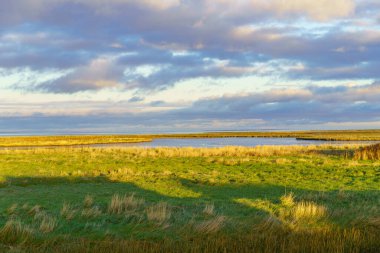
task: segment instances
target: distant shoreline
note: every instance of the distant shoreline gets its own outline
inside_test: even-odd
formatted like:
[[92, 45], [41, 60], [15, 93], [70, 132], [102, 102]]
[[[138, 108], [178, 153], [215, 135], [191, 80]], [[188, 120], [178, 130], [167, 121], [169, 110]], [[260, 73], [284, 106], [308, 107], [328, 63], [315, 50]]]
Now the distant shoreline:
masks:
[[150, 134], [138, 134], [116, 135], [62, 135], [40, 136], [0, 136], [0, 147], [11, 147], [48, 146], [65, 146], [84, 145], [103, 144], [126, 143], [134, 143], [149, 142], [154, 139], [169, 138], [295, 138], [299, 140], [341, 141], [380, 141], [380, 130], [328, 130], [318, 131], [315, 130], [311, 131], [292, 131], [252, 132], [215, 132], [193, 133]]

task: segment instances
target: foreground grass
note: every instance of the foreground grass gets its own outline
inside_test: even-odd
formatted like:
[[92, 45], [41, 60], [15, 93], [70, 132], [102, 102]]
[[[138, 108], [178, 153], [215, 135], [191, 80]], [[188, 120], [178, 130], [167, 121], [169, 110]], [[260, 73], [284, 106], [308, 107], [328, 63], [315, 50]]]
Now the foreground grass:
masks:
[[251, 148], [233, 147], [206, 149], [182, 148], [158, 148], [154, 149], [132, 148], [119, 149], [71, 148], [0, 151], [0, 251], [29, 252], [242, 252], [376, 252], [380, 246], [380, 161], [353, 160], [353, 155], [358, 146], [321, 147], [294, 147], [261, 147]]
[[100, 144], [123, 143], [129, 143], [148, 142], [153, 139], [162, 138], [221, 138], [242, 137], [253, 138], [257, 137], [278, 138], [295, 138], [307, 140], [338, 141], [380, 141], [380, 130], [342, 130], [338, 131], [295, 131], [291, 132], [287, 131], [271, 132], [225, 132], [182, 134], [165, 134], [143, 135], [118, 135], [98, 136], [94, 135], [90, 136], [30, 136], [8, 137], [0, 137], [0, 147], [40, 146], [60, 146], [83, 145]]

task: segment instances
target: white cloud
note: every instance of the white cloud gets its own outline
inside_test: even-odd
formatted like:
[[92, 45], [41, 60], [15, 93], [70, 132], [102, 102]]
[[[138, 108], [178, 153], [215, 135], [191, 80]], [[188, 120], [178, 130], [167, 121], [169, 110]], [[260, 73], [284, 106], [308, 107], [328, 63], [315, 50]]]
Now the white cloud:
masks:
[[352, 0], [251, 0], [253, 8], [257, 8], [268, 11], [268, 12], [272, 12], [281, 17], [281, 16], [298, 15], [305, 16], [317, 21], [327, 21], [332, 19], [346, 17], [354, 13], [355, 7], [355, 2]]

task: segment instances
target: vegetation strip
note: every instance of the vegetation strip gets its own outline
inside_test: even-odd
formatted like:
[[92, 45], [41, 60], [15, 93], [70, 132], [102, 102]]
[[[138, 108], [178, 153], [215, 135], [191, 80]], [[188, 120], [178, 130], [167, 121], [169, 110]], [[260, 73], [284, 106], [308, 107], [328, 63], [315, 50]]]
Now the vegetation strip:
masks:
[[85, 136], [30, 136], [8, 137], [0, 137], [0, 147], [16, 147], [39, 146], [61, 146], [82, 145], [101, 144], [124, 143], [133, 143], [148, 142], [158, 138], [229, 138], [238, 137], [253, 138], [257, 137], [268, 138], [296, 138], [300, 140], [342, 141], [380, 141], [380, 130], [350, 130], [342, 131], [298, 131], [290, 132], [286, 131], [274, 132], [221, 132], [199, 133], [175, 134], [157, 134], [135, 135], [107, 135], [101, 136], [97, 135]]

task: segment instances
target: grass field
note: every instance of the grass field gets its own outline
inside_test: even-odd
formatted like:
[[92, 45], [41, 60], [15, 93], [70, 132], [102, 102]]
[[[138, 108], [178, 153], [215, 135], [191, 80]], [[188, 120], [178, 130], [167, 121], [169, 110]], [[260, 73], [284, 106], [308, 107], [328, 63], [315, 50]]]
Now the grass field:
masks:
[[100, 144], [123, 143], [129, 143], [148, 142], [158, 138], [218, 138], [241, 137], [253, 138], [258, 137], [285, 138], [295, 138], [309, 140], [340, 141], [380, 141], [380, 130], [349, 130], [345, 131], [339, 130], [341, 131], [295, 131], [291, 132], [287, 131], [271, 132], [219, 132], [184, 134], [157, 134], [135, 135], [110, 135], [74, 136], [30, 136], [8, 137], [0, 137], [0, 147], [40, 146], [62, 146], [83, 145]]
[[360, 159], [358, 146], [346, 145], [342, 146], [276, 147], [258, 147], [254, 148], [232, 147], [206, 149], [184, 148], [157, 148], [153, 149], [135, 148], [68, 148], [21, 150], [0, 150], [0, 252], [377, 252], [380, 247], [380, 160]]

